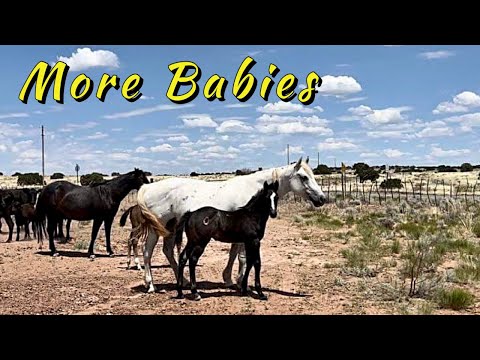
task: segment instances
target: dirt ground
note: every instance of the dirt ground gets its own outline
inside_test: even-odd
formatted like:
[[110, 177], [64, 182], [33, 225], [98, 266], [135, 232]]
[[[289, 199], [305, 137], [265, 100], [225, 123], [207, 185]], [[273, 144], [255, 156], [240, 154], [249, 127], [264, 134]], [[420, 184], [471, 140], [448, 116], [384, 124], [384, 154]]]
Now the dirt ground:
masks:
[[[39, 250], [37, 240], [26, 240], [5, 244], [7, 226], [3, 225], [3, 232], [0, 236], [0, 314], [400, 314], [413, 303], [401, 304], [395, 299], [380, 295], [378, 279], [363, 279], [342, 274], [338, 268], [331, 268], [324, 265], [343, 262], [340, 251], [345, 245], [341, 240], [330, 237], [328, 230], [315, 228], [301, 229], [292, 223], [292, 211], [284, 204], [279, 208], [279, 218], [269, 220], [265, 237], [262, 241], [262, 284], [269, 301], [261, 301], [252, 297], [241, 297], [237, 291], [224, 287], [221, 274], [227, 262], [229, 245], [212, 241], [201, 258], [197, 270], [198, 287], [203, 299], [197, 302], [188, 298], [179, 300], [172, 298], [176, 295], [174, 276], [161, 249], [161, 240], [157, 246], [152, 260], [154, 281], [157, 287], [157, 293], [146, 294], [142, 272], [132, 269], [126, 270], [127, 250], [130, 222], [125, 229], [118, 225], [119, 217], [129, 205], [126, 200], [120, 208], [112, 232], [112, 244], [116, 255], [112, 258], [106, 256], [103, 227], [96, 242], [96, 258], [93, 262], [86, 256], [92, 223], [72, 222], [72, 241], [67, 244], [56, 244], [61, 256], [54, 258], [47, 253], [45, 242], [43, 251]], [[439, 310], [434, 313], [476, 313], [480, 311], [479, 306], [459, 312]], [[254, 283], [252, 270], [249, 284]], [[188, 266], [185, 274], [188, 279]]]

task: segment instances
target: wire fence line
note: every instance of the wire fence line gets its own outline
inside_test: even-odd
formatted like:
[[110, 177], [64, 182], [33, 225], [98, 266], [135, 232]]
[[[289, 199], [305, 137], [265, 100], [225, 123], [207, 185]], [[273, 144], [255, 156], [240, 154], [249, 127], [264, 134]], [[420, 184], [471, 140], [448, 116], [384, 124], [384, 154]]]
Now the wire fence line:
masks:
[[411, 180], [400, 180], [401, 187], [388, 189], [380, 187], [381, 181], [372, 182], [368, 181], [362, 183], [356, 178], [347, 178], [342, 176], [341, 178], [322, 178], [317, 180], [327, 198], [327, 202], [336, 202], [339, 200], [358, 200], [365, 204], [384, 203], [388, 200], [401, 202], [402, 201], [419, 201], [427, 203], [437, 206], [442, 199], [453, 199], [470, 204], [480, 203], [480, 185], [476, 182], [463, 184], [458, 181], [457, 182], [426, 178], [421, 178], [419, 183], [415, 183]]

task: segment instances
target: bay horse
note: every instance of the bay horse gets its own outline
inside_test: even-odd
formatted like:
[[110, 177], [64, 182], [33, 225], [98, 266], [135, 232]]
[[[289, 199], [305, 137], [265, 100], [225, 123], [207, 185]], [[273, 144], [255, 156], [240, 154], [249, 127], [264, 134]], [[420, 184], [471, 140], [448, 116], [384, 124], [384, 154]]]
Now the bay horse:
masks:
[[188, 240], [186, 246], [180, 255], [177, 284], [178, 298], [183, 299], [182, 284], [184, 268], [188, 259], [190, 273], [191, 291], [197, 301], [201, 299], [196, 287], [196, 265], [204, 250], [212, 238], [218, 241], [230, 243], [243, 243], [245, 246], [247, 262], [246, 270], [241, 285], [241, 295], [247, 295], [248, 276], [253, 265], [255, 269], [255, 288], [261, 300], [267, 300], [266, 296], [262, 291], [260, 277], [261, 266], [260, 243], [264, 236], [267, 222], [269, 217], [275, 218], [277, 214], [277, 208], [279, 181], [269, 184], [265, 181], [262, 189], [250, 199], [246, 205], [232, 212], [224, 211], [211, 207], [204, 207], [192, 212], [187, 212], [180, 220], [175, 231], [175, 242], [181, 244], [184, 228]]
[[130, 269], [131, 258], [132, 248], [134, 253], [134, 262], [138, 270], [142, 270], [139, 259], [138, 254], [139, 231], [138, 228], [142, 220], [141, 211], [138, 205], [132, 206], [123, 213], [120, 220], [120, 226], [124, 227], [126, 223], [127, 217], [130, 216], [130, 220], [132, 228], [128, 242], [128, 254], [127, 265], [126, 270]]
[[[279, 183], [278, 195], [280, 199], [291, 191], [297, 196], [309, 200], [317, 207], [322, 206], [327, 199], [315, 179], [307, 158], [304, 162], [301, 157], [295, 164], [256, 172], [252, 174], [236, 177], [223, 181], [210, 182], [191, 178], [170, 178], [150, 184], [144, 185], [138, 192], [137, 201], [144, 219], [140, 227], [140, 231], [145, 238], [144, 251], [145, 283], [149, 293], [155, 291], [151, 269], [151, 257], [159, 236], [163, 236], [163, 250], [176, 276], [178, 267], [174, 255], [175, 237], [175, 226], [179, 219], [188, 211], [194, 211], [205, 206], [211, 206], [223, 211], [234, 211], [245, 204], [262, 188], [265, 181], [272, 182], [278, 179]], [[246, 267], [245, 249], [243, 244], [232, 244], [227, 265], [223, 272], [223, 279], [227, 286], [232, 286], [232, 270], [235, 259], [238, 254], [239, 264], [239, 271], [236, 284], [241, 284]], [[167, 236], [161, 234], [167, 228]]]
[[47, 227], [50, 251], [53, 256], [58, 256], [54, 242], [54, 232], [60, 220], [66, 219], [82, 221], [93, 220], [91, 239], [88, 251], [89, 258], [94, 259], [94, 243], [101, 225], [105, 222], [105, 231], [107, 252], [110, 256], [114, 255], [110, 242], [111, 226], [121, 201], [126, 197], [131, 190], [139, 190], [143, 184], [149, 184], [148, 178], [142, 170], [137, 169], [110, 180], [88, 186], [81, 186], [63, 181], [56, 181], [46, 186], [39, 195], [35, 211], [35, 218], [34, 222], [36, 227], [38, 240], [42, 245], [46, 219], [48, 220]]

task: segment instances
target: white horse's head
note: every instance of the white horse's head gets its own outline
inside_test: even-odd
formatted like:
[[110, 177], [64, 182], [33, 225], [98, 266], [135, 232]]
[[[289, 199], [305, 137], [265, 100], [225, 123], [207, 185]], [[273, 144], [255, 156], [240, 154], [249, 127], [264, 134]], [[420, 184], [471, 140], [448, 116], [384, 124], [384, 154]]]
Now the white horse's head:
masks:
[[325, 195], [316, 181], [312, 170], [308, 164], [309, 158], [302, 162], [302, 156], [295, 165], [290, 173], [288, 180], [290, 189], [297, 195], [312, 202], [314, 206], [318, 207], [323, 205], [326, 201]]

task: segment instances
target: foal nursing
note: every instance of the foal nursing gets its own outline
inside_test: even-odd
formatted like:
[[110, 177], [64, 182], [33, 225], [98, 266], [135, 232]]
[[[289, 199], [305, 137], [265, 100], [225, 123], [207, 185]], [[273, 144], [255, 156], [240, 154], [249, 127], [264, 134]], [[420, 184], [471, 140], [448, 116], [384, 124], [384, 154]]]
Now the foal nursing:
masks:
[[235, 211], [224, 211], [211, 207], [204, 207], [192, 212], [188, 212], [183, 215], [177, 227], [175, 240], [177, 244], [181, 243], [184, 229], [186, 233], [188, 241], [186, 246], [180, 255], [177, 282], [178, 298], [183, 298], [182, 283], [184, 268], [188, 259], [190, 273], [191, 291], [196, 301], [202, 298], [197, 291], [195, 269], [198, 261], [208, 243], [212, 238], [218, 241], [229, 243], [245, 243], [247, 263], [246, 271], [241, 283], [241, 295], [247, 295], [248, 276], [253, 265], [255, 269], [255, 288], [261, 300], [268, 300], [261, 290], [260, 273], [261, 268], [260, 247], [260, 242], [264, 235], [267, 221], [269, 217], [275, 218], [277, 214], [277, 209], [279, 181], [269, 184], [265, 181], [262, 189], [244, 206]]

